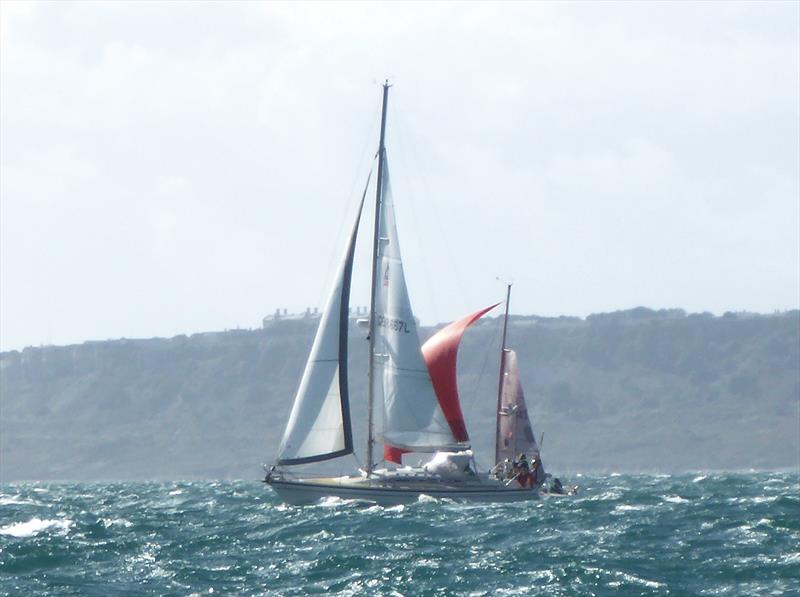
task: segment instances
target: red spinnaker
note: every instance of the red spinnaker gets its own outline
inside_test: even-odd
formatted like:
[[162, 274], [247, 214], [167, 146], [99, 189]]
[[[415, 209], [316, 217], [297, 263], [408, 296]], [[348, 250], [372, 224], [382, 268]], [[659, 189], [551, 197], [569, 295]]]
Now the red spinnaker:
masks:
[[[464, 330], [486, 313], [501, 303], [497, 303], [449, 324], [437, 332], [422, 345], [422, 352], [437, 398], [456, 441], [467, 442], [469, 438], [459, 400], [457, 388], [457, 376], [456, 369], [458, 349]], [[407, 451], [387, 444], [384, 444], [384, 460], [401, 464], [401, 455]]]

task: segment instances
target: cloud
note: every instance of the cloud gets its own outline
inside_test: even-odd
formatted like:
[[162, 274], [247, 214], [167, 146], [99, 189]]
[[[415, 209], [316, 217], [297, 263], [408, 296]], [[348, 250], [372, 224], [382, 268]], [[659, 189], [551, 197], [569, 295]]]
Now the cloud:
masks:
[[[519, 281], [514, 305], [523, 312], [580, 314], [641, 304], [715, 310], [788, 308], [798, 305], [799, 84], [798, 5], [782, 3], [588, 4], [542, 3], [0, 3], [0, 346], [5, 349], [43, 341], [46, 320], [62, 320], [52, 335], [57, 342], [253, 325], [278, 306], [298, 310], [318, 305], [375, 151], [381, 78], [391, 76], [389, 150], [405, 259], [416, 312], [424, 322], [448, 320], [486, 303], [501, 291], [494, 280], [499, 272]], [[354, 303], [366, 303], [363, 275], [354, 285]]]

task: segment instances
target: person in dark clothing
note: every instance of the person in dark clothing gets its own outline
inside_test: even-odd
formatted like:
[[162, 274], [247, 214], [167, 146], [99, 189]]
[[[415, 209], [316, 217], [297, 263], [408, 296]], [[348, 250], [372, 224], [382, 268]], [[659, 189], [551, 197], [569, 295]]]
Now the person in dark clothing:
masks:
[[552, 484], [550, 489], [551, 493], [559, 494], [563, 494], [564, 492], [562, 484], [558, 478], [555, 478]]

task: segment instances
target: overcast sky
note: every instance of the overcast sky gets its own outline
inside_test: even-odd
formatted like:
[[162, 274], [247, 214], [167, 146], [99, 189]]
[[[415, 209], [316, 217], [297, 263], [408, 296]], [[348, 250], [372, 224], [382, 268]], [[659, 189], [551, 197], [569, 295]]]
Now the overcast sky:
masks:
[[[411, 301], [423, 324], [448, 321], [503, 297], [497, 276], [515, 281], [512, 313], [579, 315], [635, 307], [758, 311], [797, 308], [800, 301], [800, 3], [482, 3], [225, 4], [178, 2], [28, 3], [0, 2], [0, 349], [111, 338], [163, 336], [257, 325], [278, 307], [294, 312], [321, 305], [377, 145], [381, 78], [392, 79], [387, 144]], [[368, 240], [361, 242], [352, 305], [367, 305]], [[370, 213], [361, 226], [369, 237]]]

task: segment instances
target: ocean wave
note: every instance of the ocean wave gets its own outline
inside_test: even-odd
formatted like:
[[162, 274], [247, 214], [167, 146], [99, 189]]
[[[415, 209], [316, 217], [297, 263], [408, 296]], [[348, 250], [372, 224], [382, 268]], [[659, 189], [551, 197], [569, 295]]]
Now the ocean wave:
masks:
[[781, 563], [786, 564], [800, 564], [800, 552], [794, 552], [792, 553], [787, 553], [780, 556]]
[[621, 499], [622, 493], [619, 489], [614, 488], [589, 497], [584, 498], [589, 501], [613, 501]]
[[729, 498], [727, 501], [731, 504], [742, 505], [757, 504], [772, 503], [778, 500], [781, 496], [774, 495], [772, 496], [756, 495], [758, 496], [742, 496]]
[[0, 497], [0, 506], [15, 505], [31, 505], [36, 503], [28, 500], [20, 499], [14, 497]]
[[[121, 594], [241, 595], [364, 594], [562, 595], [583, 594], [800, 594], [799, 501], [788, 488], [795, 482], [792, 476], [773, 473], [746, 475], [715, 473], [699, 486], [694, 480], [700, 471], [665, 478], [643, 475], [583, 476], [581, 494], [576, 498], [504, 504], [468, 504], [428, 497], [400, 506], [381, 506], [357, 500], [328, 499], [311, 506], [288, 506], [260, 482], [177, 483], [49, 484], [47, 494], [35, 493], [31, 483], [1, 494], [6, 498], [38, 500], [34, 503], [0, 509], [0, 545], [3, 551], [0, 593], [40, 596], [65, 593], [92, 594], [111, 586]], [[767, 478], [784, 481], [765, 489]], [[178, 488], [183, 493], [177, 498], [168, 494]]]
[[651, 509], [650, 507], [645, 505], [639, 504], [620, 504], [614, 507], [614, 513], [621, 512], [644, 511]]
[[116, 526], [125, 528], [129, 528], [133, 526], [133, 523], [128, 520], [121, 518], [102, 518], [101, 521], [104, 527], [108, 528]]
[[0, 528], [0, 535], [5, 535], [22, 538], [35, 536], [44, 531], [52, 529], [59, 531], [68, 532], [70, 527], [74, 521], [67, 519], [60, 520], [54, 519], [45, 519], [33, 518], [25, 522], [14, 523]]
[[317, 507], [326, 508], [339, 508], [345, 506], [350, 506], [364, 503], [362, 500], [341, 498], [337, 496], [328, 496], [320, 499], [316, 504]]
[[646, 579], [631, 573], [612, 569], [608, 570], [603, 568], [593, 567], [587, 567], [585, 571], [601, 576], [609, 576], [615, 579], [608, 582], [608, 586], [615, 588], [621, 587], [625, 584], [630, 584], [637, 585], [652, 589], [662, 588], [664, 584], [660, 582]]
[[[372, 504], [374, 505], [368, 506], [360, 511], [361, 514], [391, 513], [400, 513], [405, 510], [406, 506], [402, 504], [391, 506], [384, 506], [377, 504]], [[365, 502], [361, 502], [362, 504]]]

